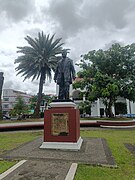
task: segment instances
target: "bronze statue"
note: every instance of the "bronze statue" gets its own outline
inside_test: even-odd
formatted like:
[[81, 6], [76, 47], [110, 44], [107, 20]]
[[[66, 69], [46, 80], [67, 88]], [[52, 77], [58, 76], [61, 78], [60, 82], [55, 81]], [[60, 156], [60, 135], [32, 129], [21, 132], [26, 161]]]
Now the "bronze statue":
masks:
[[75, 79], [75, 70], [73, 65], [73, 61], [69, 58], [67, 56], [67, 51], [65, 48], [62, 52], [62, 59], [58, 62], [55, 73], [54, 77], [54, 81], [59, 85], [59, 92], [58, 99], [69, 99], [69, 94], [70, 84], [72, 84], [72, 80]]

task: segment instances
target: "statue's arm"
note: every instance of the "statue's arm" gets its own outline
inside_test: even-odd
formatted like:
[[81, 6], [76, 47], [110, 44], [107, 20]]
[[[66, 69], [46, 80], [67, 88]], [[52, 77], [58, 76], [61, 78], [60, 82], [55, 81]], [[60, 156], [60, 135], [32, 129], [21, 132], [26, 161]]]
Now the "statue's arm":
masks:
[[75, 70], [72, 59], [71, 62], [71, 66], [72, 78], [75, 79], [76, 78], [76, 74]]
[[58, 72], [58, 65], [57, 65], [54, 76], [54, 80], [56, 83]]

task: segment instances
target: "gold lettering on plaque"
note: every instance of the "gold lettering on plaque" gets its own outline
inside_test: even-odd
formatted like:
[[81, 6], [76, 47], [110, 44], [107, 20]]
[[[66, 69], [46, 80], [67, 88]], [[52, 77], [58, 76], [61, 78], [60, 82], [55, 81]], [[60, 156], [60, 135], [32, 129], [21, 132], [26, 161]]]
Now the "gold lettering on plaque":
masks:
[[52, 135], [57, 136], [67, 136], [69, 133], [68, 118], [69, 118], [68, 113], [53, 113], [52, 115], [51, 122], [52, 126], [51, 127], [51, 131]]

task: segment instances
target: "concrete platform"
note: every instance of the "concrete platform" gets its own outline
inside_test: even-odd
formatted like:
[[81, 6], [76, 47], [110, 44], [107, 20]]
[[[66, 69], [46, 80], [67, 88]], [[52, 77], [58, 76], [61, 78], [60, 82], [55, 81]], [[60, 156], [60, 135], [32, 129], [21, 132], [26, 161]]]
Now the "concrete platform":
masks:
[[39, 138], [31, 142], [25, 144], [21, 146], [20, 147], [8, 152], [8, 153], [2, 155], [1, 157], [5, 159], [15, 159], [19, 160], [23, 159], [28, 160], [34, 160], [59, 161], [75, 162], [80, 163], [95, 165], [100, 165], [114, 167], [116, 166], [114, 159], [108, 146], [105, 139], [97, 138], [83, 138], [83, 142], [80, 151], [57, 150], [44, 149], [40, 149], [40, 147], [43, 141], [42, 138]]
[[80, 151], [57, 150], [44, 149], [40, 149], [40, 147], [43, 141], [41, 137], [31, 142], [27, 143], [24, 144], [19, 147], [12, 150], [0, 156], [0, 158], [4, 159], [13, 160], [27, 160], [25, 163], [13, 171], [2, 180], [8, 180], [31, 179], [42, 180], [47, 179], [54, 180], [58, 179], [59, 180], [64, 180], [68, 177], [72, 176], [72, 180], [74, 175], [70, 174], [73, 170], [72, 167], [74, 164], [77, 165], [77, 163], [92, 165], [97, 165], [111, 167], [117, 167], [117, 166], [110, 150], [105, 139], [97, 138], [83, 138], [83, 142]]
[[39, 147], [42, 149], [58, 149], [61, 150], [59, 149], [64, 150], [72, 150], [76, 151], [80, 150], [83, 140], [81, 137], [80, 137], [76, 143], [66, 142], [43, 142], [41, 146]]

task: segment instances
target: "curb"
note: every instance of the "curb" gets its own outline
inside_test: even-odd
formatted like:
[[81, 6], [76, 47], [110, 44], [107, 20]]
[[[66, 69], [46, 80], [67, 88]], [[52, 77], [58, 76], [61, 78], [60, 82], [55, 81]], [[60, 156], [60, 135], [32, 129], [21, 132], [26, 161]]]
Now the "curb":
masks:
[[112, 128], [112, 129], [114, 128], [118, 129], [122, 129], [135, 128], [135, 125], [129, 126], [130, 125], [124, 126], [114, 126], [104, 125], [100, 125], [101, 128]]
[[77, 167], [77, 163], [72, 163], [72, 164], [65, 179], [66, 180], [73, 180], [76, 172]]

